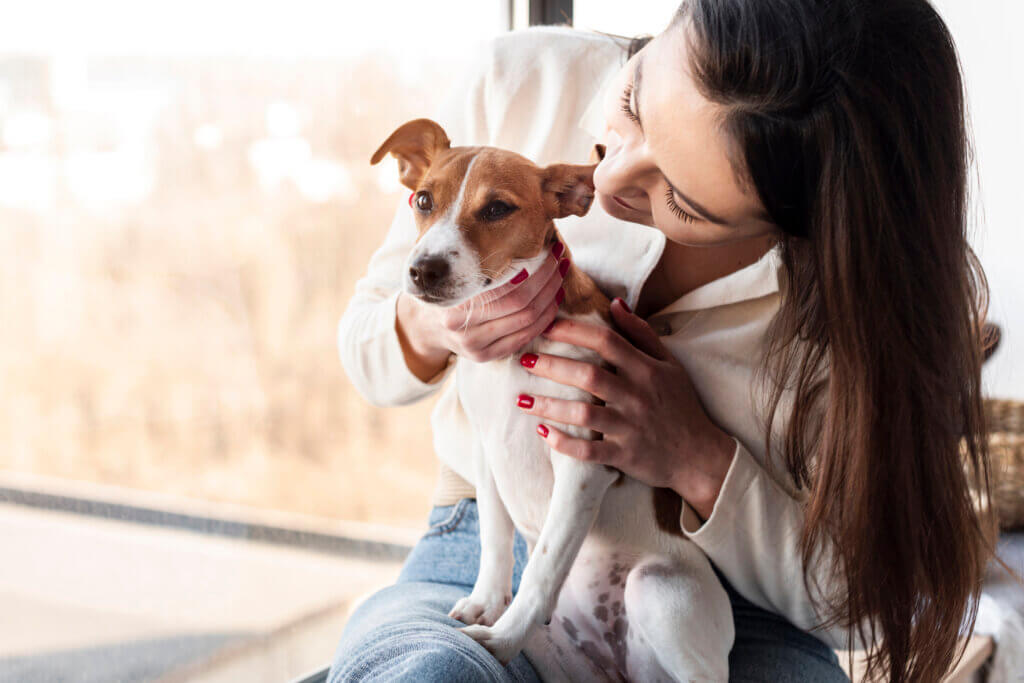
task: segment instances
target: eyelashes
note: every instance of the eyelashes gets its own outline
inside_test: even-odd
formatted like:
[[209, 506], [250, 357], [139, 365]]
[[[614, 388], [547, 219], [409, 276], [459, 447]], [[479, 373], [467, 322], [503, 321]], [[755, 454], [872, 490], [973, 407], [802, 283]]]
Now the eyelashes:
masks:
[[639, 126], [640, 124], [640, 119], [633, 111], [631, 107], [631, 100], [633, 88], [633, 84], [631, 80], [627, 85], [621, 97], [621, 109], [627, 117]]
[[[620, 98], [620, 107], [622, 112], [632, 121], [639, 126], [641, 126], [639, 117], [633, 112], [631, 99], [633, 91], [633, 83], [632, 79], [627, 85]], [[698, 219], [683, 209], [674, 201], [672, 188], [668, 187], [665, 194], [667, 208], [680, 220], [685, 223], [692, 223]]]
[[696, 221], [696, 218], [684, 210], [674, 201], [672, 188], [666, 188], [666, 203], [670, 211], [674, 214], [681, 220], [686, 223], [691, 223]]

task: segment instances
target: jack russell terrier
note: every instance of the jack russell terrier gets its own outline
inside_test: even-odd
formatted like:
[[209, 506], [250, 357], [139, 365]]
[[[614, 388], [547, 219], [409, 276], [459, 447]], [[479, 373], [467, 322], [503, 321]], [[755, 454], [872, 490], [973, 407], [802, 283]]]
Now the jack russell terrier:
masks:
[[[535, 419], [514, 407], [519, 393], [593, 402], [587, 392], [524, 372], [514, 355], [487, 363], [460, 362], [456, 384], [461, 403], [478, 439], [470, 448], [480, 520], [481, 559], [479, 575], [471, 594], [454, 605], [449, 616], [471, 625], [461, 629], [505, 664], [522, 650], [545, 681], [726, 681], [734, 631], [730, 602], [704, 553], [679, 530], [682, 499], [666, 489], [655, 489], [606, 466], [584, 462], [555, 451], [534, 434]], [[541, 168], [520, 155], [492, 147], [452, 147], [444, 129], [429, 119], [416, 119], [401, 126], [373, 153], [372, 165], [389, 153], [398, 159], [401, 182], [415, 192], [410, 201], [420, 233], [406, 264], [404, 291], [434, 306], [451, 307], [512, 280], [523, 268], [532, 273], [562, 245], [553, 219], [586, 214], [594, 197], [593, 165], [554, 164]], [[556, 315], [612, 327], [608, 300], [588, 275], [562, 260], [564, 297]], [[538, 336], [523, 349], [601, 363], [597, 353]], [[517, 595], [511, 599], [514, 527], [525, 538], [530, 552]], [[564, 431], [580, 438], [596, 438], [589, 430], [563, 424]]]

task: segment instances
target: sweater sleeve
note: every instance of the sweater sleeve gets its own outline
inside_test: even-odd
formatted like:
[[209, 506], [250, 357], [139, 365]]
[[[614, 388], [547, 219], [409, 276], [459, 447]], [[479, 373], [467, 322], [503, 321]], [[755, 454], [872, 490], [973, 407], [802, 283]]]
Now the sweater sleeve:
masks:
[[[338, 325], [337, 341], [340, 358], [349, 378], [366, 400], [378, 406], [410, 404], [435, 393], [442, 385], [455, 363], [454, 354], [439, 373], [425, 382], [413, 374], [406, 364], [396, 329], [397, 300], [402, 287], [402, 275], [405, 261], [418, 236], [415, 222], [404, 197], [399, 204], [384, 242], [371, 257], [366, 273], [358, 282]], [[465, 61], [468, 66], [460, 78], [455, 79], [442, 103], [431, 118], [439, 123], [457, 145], [487, 137], [486, 95], [490, 76], [490, 43], [484, 42], [477, 45], [473, 56]], [[395, 129], [404, 122], [396, 120]]]
[[[740, 441], [736, 438], [734, 457], [710, 516], [703, 524], [690, 507], [684, 505], [680, 523], [684, 533], [701, 548], [737, 591], [756, 605], [785, 617], [794, 625], [813, 634], [834, 649], [846, 650], [848, 629], [838, 625], [820, 629], [822, 619], [805, 584], [802, 559], [799, 543], [804, 521], [804, 504], [778, 484]], [[832, 576], [830, 558], [819, 555], [809, 576], [812, 589], [833, 592], [845, 588], [837, 576]], [[854, 648], [862, 648], [854, 628]]]

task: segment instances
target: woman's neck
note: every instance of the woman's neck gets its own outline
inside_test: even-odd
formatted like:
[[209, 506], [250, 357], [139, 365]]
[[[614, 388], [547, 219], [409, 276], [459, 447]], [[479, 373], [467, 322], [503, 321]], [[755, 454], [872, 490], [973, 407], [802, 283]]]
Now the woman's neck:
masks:
[[703, 285], [743, 268], [757, 261], [777, 243], [776, 235], [763, 235], [757, 237], [721, 246], [707, 247], [694, 247], [667, 241], [661, 257], [641, 291], [636, 313], [645, 318], [667, 306], [679, 298]]

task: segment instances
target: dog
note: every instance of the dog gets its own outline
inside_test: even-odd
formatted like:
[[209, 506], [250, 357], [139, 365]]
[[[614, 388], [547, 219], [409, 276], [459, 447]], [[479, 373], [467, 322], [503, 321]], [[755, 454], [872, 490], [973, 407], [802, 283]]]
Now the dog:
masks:
[[[703, 552], [678, 528], [682, 501], [674, 492], [650, 487], [607, 466], [584, 462], [555, 451], [534, 433], [536, 419], [514, 407], [519, 393], [594, 402], [587, 392], [524, 372], [515, 355], [485, 363], [461, 362], [456, 373], [458, 396], [477, 437], [471, 450], [480, 521], [481, 565], [473, 591], [454, 605], [449, 616], [468, 624], [461, 630], [506, 664], [522, 650], [545, 681], [726, 681], [734, 631], [729, 598]], [[397, 159], [402, 184], [414, 191], [410, 203], [420, 233], [406, 263], [403, 291], [433, 306], [451, 307], [508, 282], [525, 267], [531, 274], [563, 243], [553, 220], [587, 213], [594, 196], [593, 165], [555, 164], [541, 167], [515, 152], [484, 146], [454, 148], [442, 127], [430, 119], [415, 119], [397, 128], [371, 157], [374, 165], [389, 153]], [[557, 316], [612, 327], [608, 297], [569, 260]], [[522, 349], [602, 363], [596, 352], [538, 337]], [[511, 595], [514, 528], [525, 538], [530, 552], [515, 599]], [[559, 425], [569, 435], [592, 439], [598, 436], [574, 425]]]

